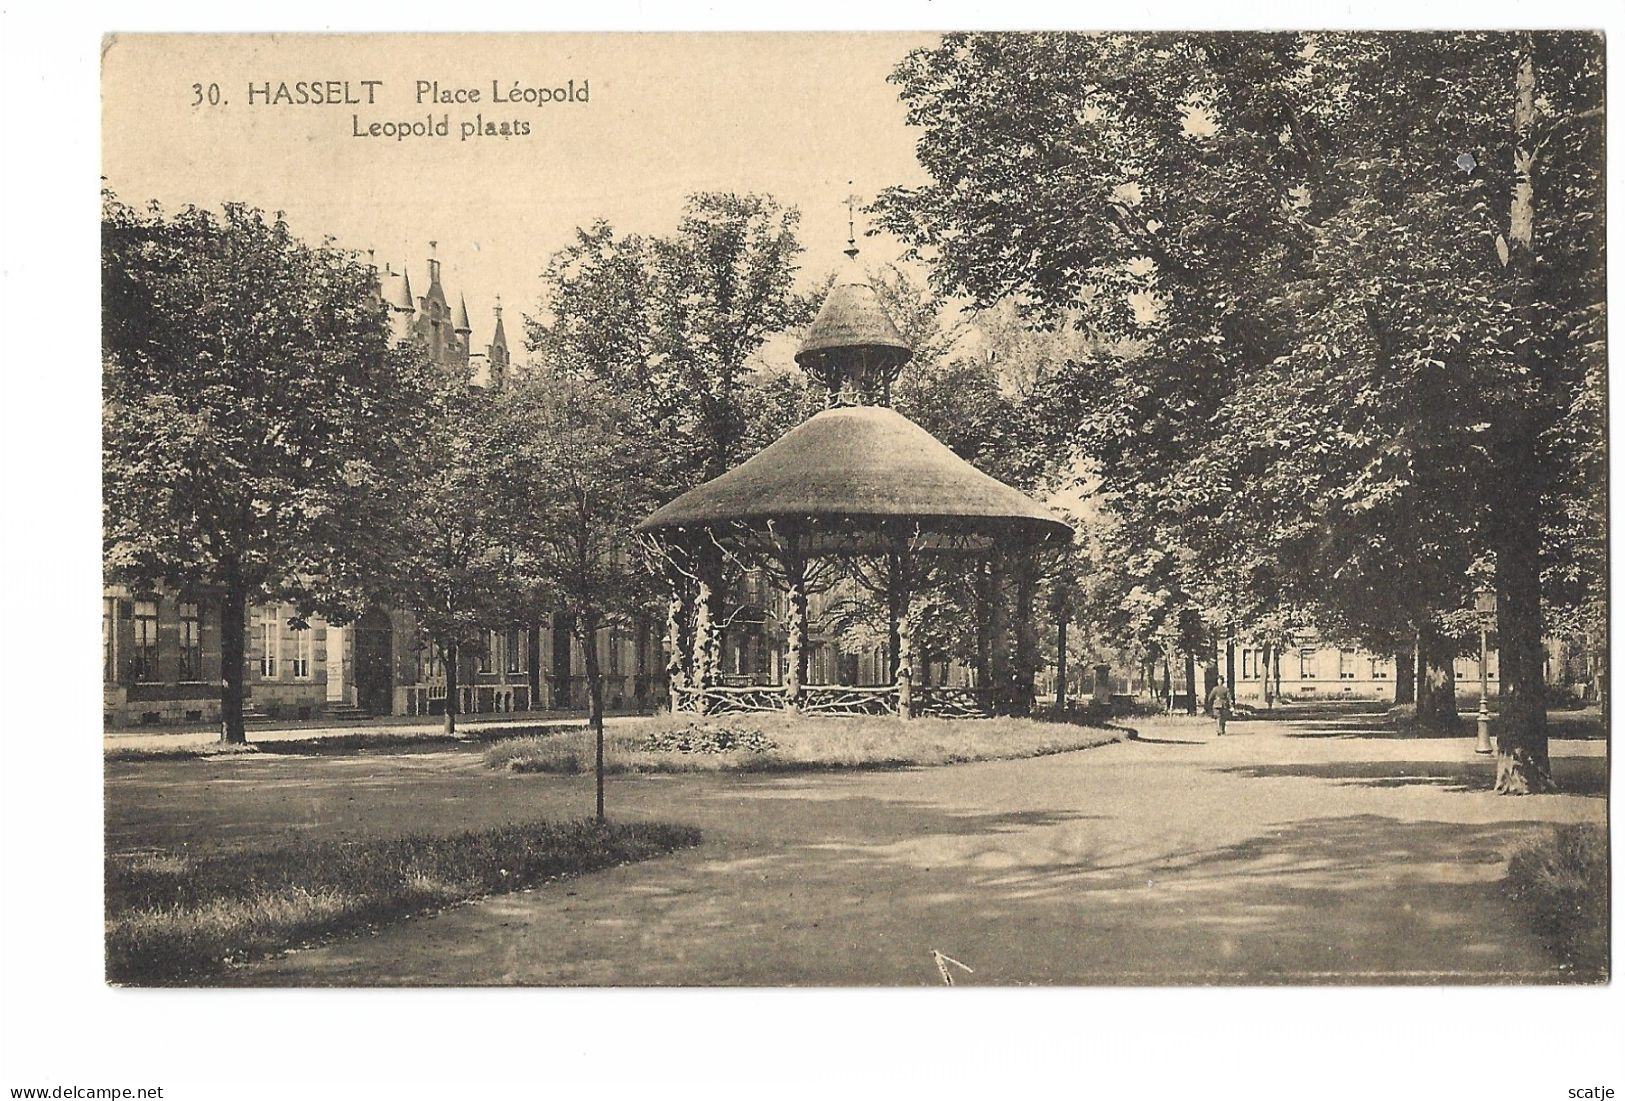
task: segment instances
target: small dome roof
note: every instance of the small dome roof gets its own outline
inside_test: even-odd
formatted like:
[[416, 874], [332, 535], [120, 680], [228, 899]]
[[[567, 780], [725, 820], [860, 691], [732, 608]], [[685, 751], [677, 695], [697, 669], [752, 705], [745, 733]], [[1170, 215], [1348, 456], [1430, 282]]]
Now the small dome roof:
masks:
[[853, 406], [821, 411], [739, 466], [679, 496], [640, 523], [638, 531], [704, 526], [722, 521], [802, 517], [927, 520], [958, 529], [996, 531], [1020, 528], [1048, 537], [1070, 539], [1071, 528], [1043, 505], [975, 468], [902, 414], [884, 406]]
[[845, 276], [832, 287], [809, 331], [795, 355], [798, 364], [814, 354], [834, 349], [865, 347], [891, 349], [901, 353], [899, 362], [906, 361], [912, 351], [888, 316], [875, 291], [853, 262]]

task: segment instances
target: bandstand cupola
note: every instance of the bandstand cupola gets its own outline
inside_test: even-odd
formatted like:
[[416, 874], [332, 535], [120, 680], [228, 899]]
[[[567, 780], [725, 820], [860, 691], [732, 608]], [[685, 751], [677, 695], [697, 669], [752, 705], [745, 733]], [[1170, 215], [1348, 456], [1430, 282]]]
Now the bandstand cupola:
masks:
[[891, 405], [891, 387], [913, 352], [892, 322], [875, 291], [857, 263], [858, 250], [853, 237], [849, 234], [847, 258], [809, 331], [794, 356], [799, 366], [826, 389], [826, 408], [860, 405]]

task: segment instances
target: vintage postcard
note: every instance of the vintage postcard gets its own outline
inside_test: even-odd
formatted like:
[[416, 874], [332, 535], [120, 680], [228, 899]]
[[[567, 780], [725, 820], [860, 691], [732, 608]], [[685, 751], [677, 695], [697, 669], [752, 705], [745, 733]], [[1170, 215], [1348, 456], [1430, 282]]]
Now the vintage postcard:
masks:
[[101, 50], [102, 619], [106, 982], [121, 987], [799, 987], [1599, 984], [1609, 980], [1603, 40], [1598, 33], [1508, 32], [105, 35]]

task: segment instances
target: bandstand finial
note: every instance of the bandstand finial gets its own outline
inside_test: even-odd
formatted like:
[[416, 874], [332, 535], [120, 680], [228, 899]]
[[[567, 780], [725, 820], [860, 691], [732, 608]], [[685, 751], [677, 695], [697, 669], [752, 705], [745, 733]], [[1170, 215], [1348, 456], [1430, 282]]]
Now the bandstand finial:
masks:
[[848, 246], [843, 252], [850, 258], [855, 260], [859, 252], [855, 239], [855, 208], [858, 196], [851, 190], [853, 186], [853, 181], [849, 179], [849, 193], [846, 200], [848, 208]]

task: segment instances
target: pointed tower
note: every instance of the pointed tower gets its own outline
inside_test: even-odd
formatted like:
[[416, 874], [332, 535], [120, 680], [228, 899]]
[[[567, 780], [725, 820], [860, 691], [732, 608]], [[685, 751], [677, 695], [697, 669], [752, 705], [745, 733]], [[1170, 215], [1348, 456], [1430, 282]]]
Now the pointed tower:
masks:
[[502, 387], [508, 377], [509, 367], [509, 352], [502, 317], [501, 299], [499, 294], [494, 305], [495, 324], [491, 343], [487, 347], [486, 353], [492, 385], [498, 388]]
[[387, 262], [380, 278], [380, 294], [389, 312], [389, 326], [393, 339], [399, 341], [409, 339], [414, 327], [416, 308], [409, 279], [405, 272], [396, 273]]
[[856, 405], [890, 405], [892, 384], [913, 352], [895, 327], [857, 261], [858, 253], [849, 210], [849, 234], [846, 263], [840, 271], [807, 335], [794, 356], [800, 367], [827, 389], [826, 408]]
[[443, 365], [447, 363], [449, 346], [453, 345], [455, 340], [451, 330], [450, 312], [441, 283], [440, 263], [436, 254], [437, 242], [430, 240], [428, 261], [429, 285], [422, 298], [420, 324], [432, 361]]

